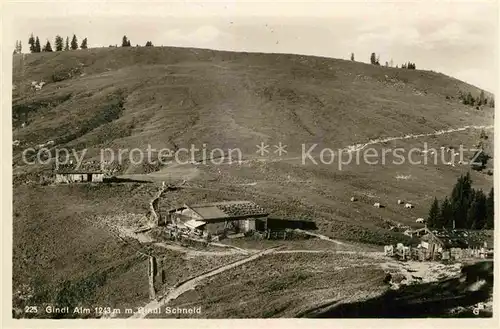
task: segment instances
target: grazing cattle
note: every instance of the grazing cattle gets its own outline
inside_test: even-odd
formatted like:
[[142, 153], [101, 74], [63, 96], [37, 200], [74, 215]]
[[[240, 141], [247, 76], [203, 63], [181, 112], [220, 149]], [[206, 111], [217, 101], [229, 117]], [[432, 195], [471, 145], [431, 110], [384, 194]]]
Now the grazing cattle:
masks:
[[403, 204], [404, 203], [403, 200], [398, 199], [397, 202], [399, 204]]
[[357, 201], [357, 198], [353, 197], [352, 198], [351, 196], [350, 201], [353, 202]]
[[376, 204], [375, 202], [373, 206], [377, 208], [381, 208], [383, 206], [381, 204], [377, 202]]
[[425, 219], [423, 218], [417, 218], [416, 223], [424, 223], [425, 221]]
[[406, 203], [405, 205], [405, 209], [406, 208], [410, 209], [413, 208], [413, 205], [409, 203]]

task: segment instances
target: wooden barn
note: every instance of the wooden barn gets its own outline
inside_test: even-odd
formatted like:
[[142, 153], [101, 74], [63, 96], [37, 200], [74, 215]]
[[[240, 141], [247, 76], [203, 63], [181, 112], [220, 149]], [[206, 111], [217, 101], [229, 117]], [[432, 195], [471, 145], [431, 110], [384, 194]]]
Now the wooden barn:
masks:
[[204, 235], [222, 235], [230, 233], [244, 233], [256, 230], [256, 220], [265, 220], [269, 214], [263, 208], [251, 201], [225, 201], [219, 202], [189, 205], [185, 204], [181, 207], [175, 208], [168, 211], [168, 220], [178, 227], [200, 232]]

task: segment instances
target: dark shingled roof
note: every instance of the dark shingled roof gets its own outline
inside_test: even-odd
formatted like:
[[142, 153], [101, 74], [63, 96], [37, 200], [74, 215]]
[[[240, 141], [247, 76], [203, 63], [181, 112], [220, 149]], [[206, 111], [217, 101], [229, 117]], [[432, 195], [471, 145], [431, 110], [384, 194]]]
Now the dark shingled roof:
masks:
[[75, 173], [73, 174], [86, 173], [103, 173], [106, 171], [101, 168], [101, 162], [97, 161], [89, 161], [82, 163], [79, 167], [75, 160], [72, 164], [58, 164], [58, 168], [54, 168], [54, 172], [60, 174], [70, 174]]
[[197, 213], [205, 220], [226, 218], [251, 217], [264, 217], [269, 214], [262, 207], [251, 201], [225, 201], [223, 202], [219, 202], [185, 205]]
[[493, 230], [468, 230], [462, 229], [450, 230], [443, 229], [439, 230], [428, 230], [437, 238], [448, 248], [457, 248], [478, 247], [482, 247], [486, 241], [488, 247], [493, 247], [493, 236], [494, 238]]

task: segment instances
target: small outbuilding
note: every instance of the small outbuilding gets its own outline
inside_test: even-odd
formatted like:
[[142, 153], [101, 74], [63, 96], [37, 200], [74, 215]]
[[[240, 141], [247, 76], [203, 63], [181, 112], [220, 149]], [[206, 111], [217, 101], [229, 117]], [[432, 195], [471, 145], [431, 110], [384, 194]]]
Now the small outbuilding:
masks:
[[424, 229], [425, 233], [421, 237], [421, 245], [424, 250], [426, 259], [437, 259], [442, 258], [443, 253], [447, 253], [451, 259], [456, 259], [474, 257], [490, 258], [493, 254], [493, 231], [485, 230], [467, 230], [463, 229], [447, 230], [446, 229], [434, 230]]
[[104, 177], [104, 173], [100, 172], [80, 172], [59, 172], [55, 174], [55, 183], [74, 183], [95, 182], [103, 182]]

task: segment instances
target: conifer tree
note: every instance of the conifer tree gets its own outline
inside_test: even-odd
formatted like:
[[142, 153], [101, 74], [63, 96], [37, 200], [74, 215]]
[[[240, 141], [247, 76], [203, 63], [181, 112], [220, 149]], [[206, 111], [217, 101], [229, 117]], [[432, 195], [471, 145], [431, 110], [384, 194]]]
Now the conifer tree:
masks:
[[427, 220], [427, 226], [430, 228], [437, 228], [438, 222], [439, 224], [439, 203], [437, 199], [438, 198], [435, 198], [430, 208]]
[[127, 37], [127, 36], [124, 35], [122, 39], [122, 47], [126, 47], [130, 46], [130, 42]]
[[64, 42], [63, 38], [59, 35], [56, 35], [55, 40], [55, 50], [58, 51], [62, 51], [64, 46]]
[[47, 39], [47, 42], [45, 46], [43, 47], [43, 51], [46, 52], [51, 52], [53, 51], [51, 45], [49, 41]]
[[40, 51], [41, 53], [41, 47], [40, 42], [38, 36], [37, 36], [35, 40], [35, 52], [39, 53]]
[[87, 49], [87, 38], [84, 38], [82, 41], [82, 42], [80, 46], [81, 49]]
[[66, 37], [65, 45], [64, 50], [65, 51], [69, 51], [70, 47], [69, 49], [69, 37]]
[[467, 224], [467, 213], [469, 206], [471, 198], [472, 191], [471, 184], [470, 173], [467, 172], [467, 174], [462, 176], [458, 179], [456, 184], [452, 191], [451, 198], [451, 204], [453, 211], [453, 218], [455, 221], [455, 228], [466, 228]]
[[489, 229], [494, 229], [494, 190], [492, 187], [491, 189], [486, 200], [486, 218], [484, 228]]
[[33, 34], [31, 34], [29, 38], [28, 43], [30, 45], [30, 49], [29, 47], [31, 53], [34, 53], [35, 51], [35, 40]]
[[72, 38], [71, 45], [71, 49], [73, 50], [77, 50], [78, 48], [78, 43], [76, 35], [74, 34]]
[[441, 205], [438, 223], [439, 223], [438, 228], [450, 228], [452, 227], [453, 215], [451, 204], [448, 198], [446, 196]]

